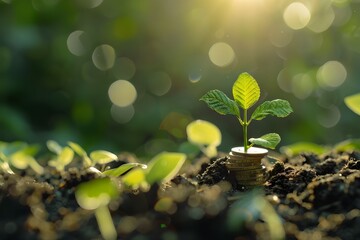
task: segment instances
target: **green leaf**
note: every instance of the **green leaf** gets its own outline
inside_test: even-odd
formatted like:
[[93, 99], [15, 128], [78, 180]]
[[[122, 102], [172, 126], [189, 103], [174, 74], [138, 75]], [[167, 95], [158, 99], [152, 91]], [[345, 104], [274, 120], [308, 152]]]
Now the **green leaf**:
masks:
[[224, 115], [229, 114], [233, 115], [238, 116], [240, 115], [238, 107], [235, 102], [227, 97], [226, 94], [219, 90], [212, 90], [210, 91], [200, 98], [200, 100], [205, 102], [212, 109], [218, 113]]
[[334, 148], [337, 151], [342, 151], [340, 152], [349, 151], [359, 151], [360, 149], [360, 139], [349, 139], [344, 141], [343, 141], [335, 145]]
[[195, 120], [187, 125], [186, 130], [188, 139], [191, 143], [202, 146], [205, 145], [212, 145], [216, 146], [220, 145], [222, 136], [220, 131], [218, 127], [215, 125], [207, 121], [203, 120]]
[[145, 180], [146, 180], [146, 178], [144, 170], [139, 168], [136, 168], [123, 176], [122, 179], [125, 185], [135, 189], [139, 188], [142, 185], [147, 184]]
[[131, 169], [135, 167], [142, 167], [140, 168], [145, 169], [148, 167], [144, 164], [136, 163], [126, 163], [116, 168], [104, 171], [103, 174], [108, 176], [117, 177], [118, 177]]
[[65, 166], [70, 163], [73, 159], [74, 155], [74, 151], [70, 148], [68, 147], [64, 147], [58, 156], [57, 162], [58, 161], [61, 165]]
[[250, 74], [245, 72], [245, 73], [240, 74], [238, 78], [234, 84], [232, 90], [234, 99], [239, 106], [243, 109], [248, 109], [258, 101], [260, 97], [260, 89], [256, 81]]
[[186, 159], [186, 155], [181, 153], [177, 153], [163, 152], [154, 157], [148, 164], [148, 168], [146, 172], [146, 179], [149, 184], [152, 184], [156, 182], [166, 182], [172, 179], [178, 172], [182, 166]]
[[98, 163], [101, 164], [105, 164], [114, 160], [116, 160], [118, 159], [116, 155], [110, 152], [103, 150], [97, 150], [90, 153], [90, 157], [93, 161]]
[[349, 96], [344, 99], [345, 103], [348, 107], [349, 108], [355, 113], [359, 115], [360, 115], [360, 93], [357, 94]]
[[70, 141], [69, 143], [68, 141], [68, 145], [75, 151], [75, 153], [81, 157], [85, 157], [87, 154], [85, 150], [78, 144]]
[[264, 135], [259, 138], [250, 138], [249, 141], [250, 142], [256, 145], [258, 145], [267, 148], [274, 149], [281, 140], [280, 136], [278, 134], [274, 133], [271, 133]]
[[298, 155], [302, 153], [312, 153], [320, 155], [321, 154], [326, 153], [324, 152], [331, 150], [327, 147], [326, 147], [316, 144], [308, 142], [299, 142], [293, 144], [281, 147], [280, 150], [281, 152], [290, 157]]
[[257, 107], [253, 113], [251, 117], [251, 119], [258, 120], [260, 120], [264, 118], [268, 115], [270, 115], [278, 117], [285, 117], [289, 115], [289, 114], [293, 112], [293, 110], [290, 105], [288, 101], [280, 99], [270, 101], [266, 101]]
[[58, 155], [59, 154], [61, 153], [62, 149], [62, 148], [56, 141], [52, 140], [48, 140], [46, 143], [48, 149], [54, 153]]
[[99, 178], [80, 184], [77, 188], [75, 192], [75, 196], [78, 203], [82, 208], [89, 210], [93, 210], [99, 208], [99, 207], [108, 205], [111, 199], [117, 197], [119, 193], [116, 185], [108, 178]]

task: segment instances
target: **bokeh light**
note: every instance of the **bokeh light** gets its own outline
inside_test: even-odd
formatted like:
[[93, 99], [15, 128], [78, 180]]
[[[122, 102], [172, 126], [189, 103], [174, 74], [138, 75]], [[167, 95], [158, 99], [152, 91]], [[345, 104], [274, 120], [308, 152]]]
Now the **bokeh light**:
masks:
[[347, 71], [343, 64], [338, 61], [328, 61], [318, 69], [317, 74], [317, 79], [319, 86], [327, 90], [332, 90], [338, 87], [343, 84], [346, 79], [347, 75]]
[[159, 72], [152, 74], [150, 78], [147, 79], [148, 87], [149, 91], [153, 94], [157, 96], [162, 96], [166, 94], [170, 89], [172, 84], [172, 81], [170, 77], [167, 73], [162, 72]]
[[116, 81], [110, 85], [108, 92], [109, 97], [112, 103], [119, 107], [126, 107], [132, 104], [133, 104], [137, 97], [137, 92], [133, 84], [128, 81], [124, 80], [118, 80]]
[[116, 55], [115, 52], [114, 48], [112, 46], [105, 44], [96, 47], [92, 55], [92, 59], [95, 66], [100, 70], [104, 71], [112, 68], [115, 62]]
[[301, 99], [305, 99], [309, 97], [313, 91], [314, 90], [314, 86], [313, 81], [309, 75], [307, 74], [296, 74], [292, 79], [292, 86], [291, 86], [293, 94], [298, 98]]
[[110, 110], [112, 118], [118, 123], [123, 124], [129, 122], [133, 117], [135, 113], [135, 109], [134, 109], [133, 105], [129, 105], [125, 107], [120, 107], [116, 105], [112, 105]]
[[311, 17], [311, 14], [309, 10], [303, 3], [299, 2], [294, 2], [287, 6], [287, 7], [284, 12], [283, 17], [286, 24], [291, 28], [295, 30], [298, 30], [303, 28], [307, 26], [307, 25], [310, 21]]
[[326, 1], [315, 1], [312, 3], [316, 4], [317, 2], [317, 4], [312, 10], [311, 19], [307, 27], [313, 31], [313, 32], [318, 33], [326, 31], [332, 24], [335, 18], [335, 13], [332, 7], [330, 2]]
[[334, 105], [331, 106], [322, 108], [322, 110], [318, 113], [317, 117], [319, 124], [326, 128], [331, 128], [337, 125], [341, 117], [341, 115], [340, 111], [338, 107]]
[[233, 62], [235, 58], [235, 54], [233, 48], [228, 44], [224, 42], [218, 42], [211, 46], [211, 47], [209, 51], [209, 55], [211, 62], [217, 66], [221, 67], [225, 67], [229, 65]]
[[76, 0], [77, 3], [83, 7], [90, 8], [95, 8], [102, 4], [103, 2], [103, 0]]
[[73, 54], [77, 56], [79, 56], [83, 55], [86, 51], [86, 47], [83, 40], [84, 35], [84, 31], [80, 30], [73, 31], [75, 32], [70, 33], [67, 39], [67, 46], [69, 51]]
[[131, 79], [134, 75], [136, 71], [136, 67], [134, 62], [128, 58], [124, 57], [121, 57], [116, 59], [115, 64], [112, 70], [114, 76], [118, 79]]

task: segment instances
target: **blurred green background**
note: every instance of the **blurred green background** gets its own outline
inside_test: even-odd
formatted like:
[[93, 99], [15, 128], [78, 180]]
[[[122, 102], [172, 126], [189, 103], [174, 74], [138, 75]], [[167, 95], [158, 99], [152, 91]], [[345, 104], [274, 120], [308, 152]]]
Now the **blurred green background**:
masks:
[[152, 155], [163, 150], [174, 151], [186, 138], [185, 126], [194, 119], [205, 119], [215, 124], [222, 130], [223, 140], [220, 150], [227, 151], [233, 146], [242, 145], [241, 127], [236, 119], [230, 116], [220, 116], [198, 100], [205, 92], [217, 88], [230, 95], [232, 85], [239, 74], [246, 71], [256, 77], [262, 91], [261, 100], [287, 99], [296, 111], [286, 119], [267, 118], [250, 126], [250, 137], [258, 137], [267, 132], [278, 132], [282, 137], [281, 145], [302, 141], [307, 141], [322, 144], [333, 144], [345, 139], [359, 137], [360, 129], [359, 118], [344, 105], [343, 97], [360, 92], [360, 1], [340, 0], [294, 1], [282, 0], [74, 0], [0, 0], [0, 140], [5, 141], [19, 140], [42, 144], [50, 138], [63, 143], [70, 140], [77, 142], [87, 149], [102, 147], [109, 150], [134, 152], [138, 154]]

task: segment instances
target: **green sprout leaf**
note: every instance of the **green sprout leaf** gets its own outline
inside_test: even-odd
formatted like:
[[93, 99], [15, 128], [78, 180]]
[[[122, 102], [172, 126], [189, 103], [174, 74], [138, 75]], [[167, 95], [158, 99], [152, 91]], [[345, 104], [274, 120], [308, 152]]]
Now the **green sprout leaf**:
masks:
[[331, 150], [327, 147], [316, 144], [308, 142], [298, 142], [290, 145], [284, 146], [283, 145], [280, 149], [281, 152], [290, 157], [292, 157], [298, 155], [302, 153], [312, 153], [320, 155], [321, 154], [326, 153], [324, 152]]
[[100, 178], [84, 183], [80, 184], [77, 188], [75, 194], [76, 199], [79, 205], [83, 208], [89, 210], [95, 210], [95, 215], [100, 231], [104, 240], [113, 240], [117, 239], [117, 233], [113, 222], [111, 216], [108, 206], [107, 206], [112, 198], [116, 198], [119, 193], [117, 186], [108, 178]]
[[107, 178], [99, 178], [80, 184], [77, 188], [75, 194], [76, 199], [80, 206], [85, 209], [90, 210], [94, 210], [99, 207], [108, 205], [111, 199], [117, 197], [119, 193], [117, 187], [111, 179]]
[[196, 120], [187, 125], [186, 132], [187, 132], [188, 140], [189, 142], [199, 146], [203, 153], [209, 157], [213, 157], [217, 155], [217, 151], [216, 147], [220, 145], [221, 141], [222, 138], [221, 133], [217, 126], [207, 121], [201, 120]]
[[270, 115], [278, 117], [285, 117], [292, 113], [293, 111], [288, 101], [279, 99], [278, 99], [270, 101], [266, 101], [257, 107], [253, 113], [251, 117], [251, 119], [257, 120], [261, 120], [267, 116]]
[[234, 99], [239, 106], [243, 109], [248, 109], [252, 106], [259, 100], [260, 96], [260, 89], [255, 79], [248, 73], [241, 73], [238, 78], [234, 84], [232, 90]]
[[347, 106], [349, 108], [355, 113], [359, 115], [360, 115], [360, 93], [357, 94], [349, 96], [344, 99], [345, 103]]
[[217, 126], [207, 121], [201, 120], [196, 120], [187, 125], [187, 126], [186, 130], [189, 142], [190, 142], [197, 145], [214, 145], [216, 146], [220, 145], [222, 136], [220, 131]]
[[98, 163], [101, 164], [105, 164], [118, 159], [118, 157], [114, 154], [110, 152], [103, 150], [97, 150], [90, 153], [90, 157], [93, 161]]
[[56, 159], [49, 161], [49, 165], [55, 167], [58, 171], [62, 171], [66, 165], [68, 165], [73, 159], [74, 155], [74, 151], [69, 147], [64, 147]]
[[81, 157], [85, 157], [83, 156], [87, 155], [85, 150], [78, 144], [74, 142], [70, 142], [72, 141], [68, 142], [68, 144], [75, 152], [75, 153]]
[[56, 141], [52, 140], [48, 140], [46, 143], [48, 149], [54, 153], [58, 155], [59, 154], [61, 153], [62, 149], [62, 148]]
[[229, 114], [233, 115], [238, 116], [240, 115], [238, 107], [235, 102], [227, 97], [222, 91], [218, 90], [212, 90], [210, 91], [200, 98], [200, 100], [205, 102], [212, 109], [218, 113], [224, 115]]
[[146, 172], [146, 179], [149, 184], [152, 184], [156, 182], [166, 182], [172, 179], [178, 172], [182, 166], [186, 159], [186, 155], [181, 153], [177, 153], [163, 152], [154, 157], [148, 164], [148, 168]]
[[88, 168], [89, 167], [93, 165], [91, 160], [88, 156], [86, 152], [79, 144], [72, 142], [68, 142], [68, 145], [74, 150], [76, 154], [83, 158], [83, 163], [84, 167]]
[[259, 138], [250, 138], [249, 141], [250, 142], [256, 145], [258, 145], [267, 148], [274, 149], [281, 140], [280, 136], [278, 134], [274, 133], [270, 133], [264, 135]]
[[144, 164], [136, 163], [126, 163], [116, 168], [104, 171], [103, 174], [109, 176], [114, 177], [118, 177], [131, 169], [137, 167], [142, 167], [140, 168], [145, 169], [148, 167]]
[[350, 139], [343, 141], [335, 145], [334, 148], [337, 151], [343, 152], [346, 151], [359, 151], [360, 149], [360, 139]]
[[136, 189], [143, 185], [146, 185], [146, 178], [144, 170], [140, 168], [136, 168], [128, 173], [122, 177], [122, 179], [125, 185], [131, 187], [132, 189]]

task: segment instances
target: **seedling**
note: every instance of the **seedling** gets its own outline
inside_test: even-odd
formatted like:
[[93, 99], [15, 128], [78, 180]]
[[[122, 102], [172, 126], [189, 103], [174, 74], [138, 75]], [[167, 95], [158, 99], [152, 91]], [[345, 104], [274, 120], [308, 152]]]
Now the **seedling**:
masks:
[[38, 147], [34, 145], [29, 145], [23, 142], [14, 142], [10, 143], [0, 142], [0, 167], [5, 171], [11, 174], [14, 172], [10, 169], [10, 165], [18, 169], [25, 169], [29, 167], [33, 169], [37, 174], [41, 174], [45, 171], [42, 166], [38, 164], [34, 157], [38, 151]]
[[62, 171], [66, 165], [72, 162], [74, 158], [74, 152], [81, 157], [83, 161], [83, 166], [86, 168], [90, 168], [94, 166], [98, 163], [99, 164], [105, 164], [114, 160], [117, 160], [117, 156], [110, 152], [103, 150], [96, 150], [91, 152], [89, 157], [85, 150], [78, 144], [73, 142], [68, 142], [68, 146], [63, 147], [53, 140], [48, 140], [47, 145], [48, 149], [53, 152], [57, 155], [55, 159], [49, 161], [49, 165], [58, 169], [56, 170]]
[[[253, 120], [261, 120], [270, 115], [278, 117], [286, 117], [293, 111], [288, 101], [279, 99], [264, 102], [255, 109], [249, 119], [248, 116], [248, 110], [260, 99], [260, 89], [257, 82], [250, 74], [245, 72], [239, 75], [232, 88], [232, 92], [234, 100], [232, 100], [226, 96], [226, 94], [219, 90], [211, 90], [199, 99], [203, 101], [213, 110], [222, 115], [226, 115], [228, 114], [236, 116], [242, 126], [243, 132], [244, 152], [246, 153], [251, 146], [256, 145], [267, 148], [274, 149], [281, 139], [277, 133], [272, 133], [266, 134], [258, 138], [252, 138], [248, 139], [248, 127]], [[241, 115], [240, 108], [242, 111], [242, 117]]]
[[217, 156], [217, 147], [220, 145], [222, 136], [220, 131], [217, 126], [207, 121], [201, 120], [197, 120], [188, 124], [186, 129], [188, 140], [191, 143], [199, 147], [202, 152], [209, 158]]
[[115, 198], [119, 196], [119, 191], [115, 183], [111, 179], [107, 178], [99, 178], [91, 181], [80, 184], [77, 188], [75, 195], [77, 201], [80, 206], [84, 209], [89, 210], [93, 210], [102, 236], [106, 240], [112, 240], [117, 238], [117, 233], [108, 208], [108, 204], [110, 203], [111, 199]]
[[125, 185], [133, 189], [141, 188], [145, 190], [149, 188], [149, 186], [155, 183], [163, 183], [168, 181], [172, 179], [179, 171], [186, 159], [186, 155], [181, 153], [164, 152], [159, 154], [152, 158], [148, 164], [130, 163], [124, 164], [117, 168], [108, 170], [102, 173], [105, 175], [113, 177], [121, 177]]

